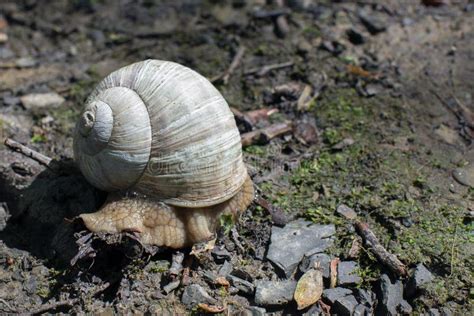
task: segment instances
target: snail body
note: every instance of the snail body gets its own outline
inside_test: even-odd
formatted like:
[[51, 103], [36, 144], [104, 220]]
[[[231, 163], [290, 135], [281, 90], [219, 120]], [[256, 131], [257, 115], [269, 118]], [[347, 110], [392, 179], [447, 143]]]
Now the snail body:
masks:
[[[215, 230], [218, 216], [224, 212], [236, 214], [246, 209], [253, 198], [253, 187], [242, 159], [240, 136], [232, 113], [223, 97], [208, 80], [191, 69], [172, 62], [153, 60], [146, 60], [122, 68], [112, 73], [100, 82], [88, 98], [74, 133], [74, 157], [85, 178], [95, 187], [112, 193], [105, 204], [97, 213], [80, 215], [88, 229], [96, 232], [101, 231], [112, 232], [133, 231], [138, 232], [143, 243], [180, 248], [209, 238]], [[129, 192], [138, 192], [131, 198]]]

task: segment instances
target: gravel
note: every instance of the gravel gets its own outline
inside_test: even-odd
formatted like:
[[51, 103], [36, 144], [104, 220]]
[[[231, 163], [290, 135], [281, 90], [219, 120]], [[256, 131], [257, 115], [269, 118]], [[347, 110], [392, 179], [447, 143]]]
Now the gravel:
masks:
[[278, 305], [282, 305], [287, 303], [293, 300], [293, 296], [296, 286], [296, 281], [290, 281], [259, 281], [256, 286], [255, 301], [257, 305], [265, 306]]
[[301, 260], [306, 253], [315, 253], [323, 251], [332, 245], [332, 239], [327, 238], [335, 234], [335, 225], [316, 225], [311, 222], [300, 219], [289, 223], [284, 228], [272, 227], [271, 239], [271, 243], [269, 247], [267, 258], [279, 268], [287, 278], [291, 276]]
[[337, 269], [338, 273], [337, 280], [338, 285], [346, 285], [359, 283], [361, 282], [361, 278], [357, 275], [358, 264], [356, 262], [352, 261], [344, 261], [339, 263]]

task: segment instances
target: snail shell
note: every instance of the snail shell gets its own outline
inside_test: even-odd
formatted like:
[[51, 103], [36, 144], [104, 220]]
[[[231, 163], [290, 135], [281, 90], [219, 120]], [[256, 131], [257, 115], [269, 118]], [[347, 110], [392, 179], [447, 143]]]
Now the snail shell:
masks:
[[106, 192], [134, 190], [153, 197], [171, 205], [183, 207], [204, 207], [218, 204], [229, 199], [239, 191], [247, 177], [247, 172], [243, 163], [240, 137], [233, 115], [221, 94], [207, 79], [191, 69], [172, 62], [156, 60], [147, 60], [121, 68], [103, 79], [88, 98], [74, 133], [74, 156], [83, 174], [90, 183]]

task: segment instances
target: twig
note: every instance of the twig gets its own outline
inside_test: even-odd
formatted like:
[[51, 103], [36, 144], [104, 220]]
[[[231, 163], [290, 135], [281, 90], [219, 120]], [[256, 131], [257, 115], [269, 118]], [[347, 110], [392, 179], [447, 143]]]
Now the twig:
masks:
[[12, 139], [8, 138], [6, 138], [4, 142], [5, 146], [6, 146], [12, 150], [21, 153], [21, 154], [34, 160], [41, 164], [45, 165], [45, 166], [49, 167], [49, 165], [52, 161], [53, 159], [42, 154], [19, 143]]
[[225, 86], [228, 82], [230, 77], [240, 64], [244, 55], [246, 49], [243, 45], [239, 46], [238, 50], [231, 63], [228, 69], [220, 75], [216, 76], [209, 81], [214, 82], [219, 80], [223, 80], [222, 81]]
[[266, 210], [271, 216], [273, 223], [279, 226], [283, 226], [289, 222], [289, 220], [287, 216], [280, 208], [276, 207], [269, 202], [265, 199], [261, 197], [258, 197], [255, 202], [260, 206]]
[[245, 133], [241, 135], [242, 146], [247, 146], [255, 144], [266, 144], [272, 139], [276, 137], [292, 131], [292, 126], [291, 122], [285, 122], [283, 123], [276, 123], [262, 129], [257, 130]]
[[253, 68], [248, 70], [243, 74], [248, 75], [256, 74], [258, 76], [263, 76], [269, 72], [276, 69], [279, 69], [288, 67], [293, 66], [294, 62], [293, 61], [289, 61], [287, 62], [274, 64], [266, 65], [260, 68], [261, 67]]
[[262, 108], [260, 109], [254, 110], [246, 112], [244, 114], [254, 126], [256, 124], [261, 120], [264, 120], [269, 119], [267, 118], [275, 113], [279, 112], [279, 110], [275, 108]]
[[359, 221], [354, 224], [357, 232], [364, 240], [366, 245], [370, 247], [371, 250], [377, 258], [381, 264], [386, 266], [393, 272], [399, 276], [407, 276], [407, 271], [406, 266], [393, 254], [389, 253], [380, 243], [374, 233], [369, 228], [367, 223], [361, 222]]

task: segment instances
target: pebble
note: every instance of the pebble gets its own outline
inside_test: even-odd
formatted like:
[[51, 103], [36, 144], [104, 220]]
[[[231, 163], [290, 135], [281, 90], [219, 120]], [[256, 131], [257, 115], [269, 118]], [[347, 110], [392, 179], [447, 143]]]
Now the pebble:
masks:
[[29, 68], [33, 67], [37, 65], [37, 61], [31, 57], [23, 57], [16, 59], [15, 64], [17, 67], [22, 68]]
[[352, 291], [349, 289], [339, 287], [335, 287], [337, 288], [325, 289], [323, 292], [322, 297], [332, 305], [334, 304], [336, 300], [345, 296], [352, 295]]
[[231, 259], [231, 255], [223, 245], [222, 246], [218, 246], [214, 247], [211, 253], [217, 263], [222, 263], [227, 260], [229, 260]]
[[347, 35], [349, 39], [350, 42], [356, 45], [364, 44], [366, 42], [366, 38], [365, 37], [361, 31], [356, 29], [357, 28], [351, 28], [347, 30]]
[[261, 307], [252, 306], [248, 306], [250, 307], [247, 307], [245, 313], [242, 315], [249, 316], [263, 316], [267, 315], [266, 309]]
[[359, 288], [355, 290], [355, 294], [357, 298], [360, 303], [365, 305], [365, 306], [370, 308], [373, 307], [374, 303], [374, 298], [375, 296], [373, 292]]
[[0, 43], [4, 43], [8, 41], [8, 35], [6, 33], [0, 32]]
[[223, 276], [225, 277], [231, 273], [233, 268], [231, 263], [229, 261], [225, 261], [223, 265], [220, 268], [218, 274], [219, 276]]
[[196, 284], [191, 284], [185, 288], [182, 297], [182, 303], [189, 307], [193, 307], [198, 304], [201, 303], [216, 304], [217, 300], [211, 297], [200, 285]]
[[421, 263], [416, 266], [412, 276], [410, 278], [406, 286], [406, 293], [407, 297], [411, 297], [415, 295], [416, 292], [421, 286], [434, 280], [434, 275]]
[[337, 280], [338, 285], [344, 285], [360, 283], [361, 282], [361, 278], [357, 275], [358, 264], [356, 262], [352, 261], [343, 261], [338, 264], [337, 271], [338, 271]]
[[380, 283], [379, 304], [378, 303], [376, 314], [393, 316], [398, 315], [398, 308], [401, 303], [403, 299], [403, 283], [399, 280], [392, 281], [387, 274], [383, 274], [380, 279]]
[[0, 204], [0, 231], [4, 230], [7, 225], [8, 220], [10, 216], [10, 215], [7, 211], [6, 207], [4, 205]]
[[349, 316], [353, 315], [353, 313], [358, 303], [356, 299], [353, 295], [349, 295], [338, 298], [337, 300], [336, 300], [333, 307], [335, 312], [339, 315], [344, 316]]
[[305, 254], [311, 254], [323, 251], [332, 245], [333, 239], [327, 238], [335, 234], [335, 225], [317, 225], [305, 220], [300, 219], [289, 223], [285, 227], [281, 228], [276, 226], [272, 227], [271, 242], [268, 252], [267, 258], [281, 270], [287, 278], [290, 277]]
[[63, 97], [56, 93], [53, 92], [49, 93], [41, 93], [29, 94], [21, 97], [20, 100], [25, 108], [28, 110], [40, 110], [46, 108], [50, 108], [59, 107], [65, 100]]
[[469, 166], [462, 168], [458, 168], [453, 171], [453, 178], [459, 183], [463, 185], [468, 186], [472, 188], [474, 188], [474, 166]]
[[413, 313], [413, 309], [411, 305], [405, 300], [402, 300], [402, 301], [399, 307], [399, 310], [401, 314], [410, 315]]
[[242, 279], [232, 275], [229, 275], [228, 278], [229, 279], [231, 284], [241, 292], [246, 294], [250, 294], [250, 295], [254, 293], [255, 289], [254, 285], [248, 281]]
[[256, 287], [255, 300], [255, 304], [264, 306], [271, 305], [282, 305], [287, 303], [293, 300], [293, 295], [296, 288], [297, 281], [287, 280], [285, 281], [258, 281]]
[[361, 10], [358, 13], [360, 20], [371, 34], [376, 34], [385, 31], [387, 27], [384, 20], [381, 16], [378, 16], [373, 13], [369, 13]]
[[304, 273], [314, 266], [314, 262], [319, 262], [322, 269], [324, 279], [325, 278], [329, 278], [330, 274], [330, 267], [329, 269], [331, 259], [327, 254], [321, 253], [317, 253], [310, 256], [304, 256], [299, 267], [300, 271]]
[[351, 208], [344, 204], [342, 204], [338, 206], [336, 212], [340, 215], [348, 219], [354, 219], [357, 217], [357, 213]]

